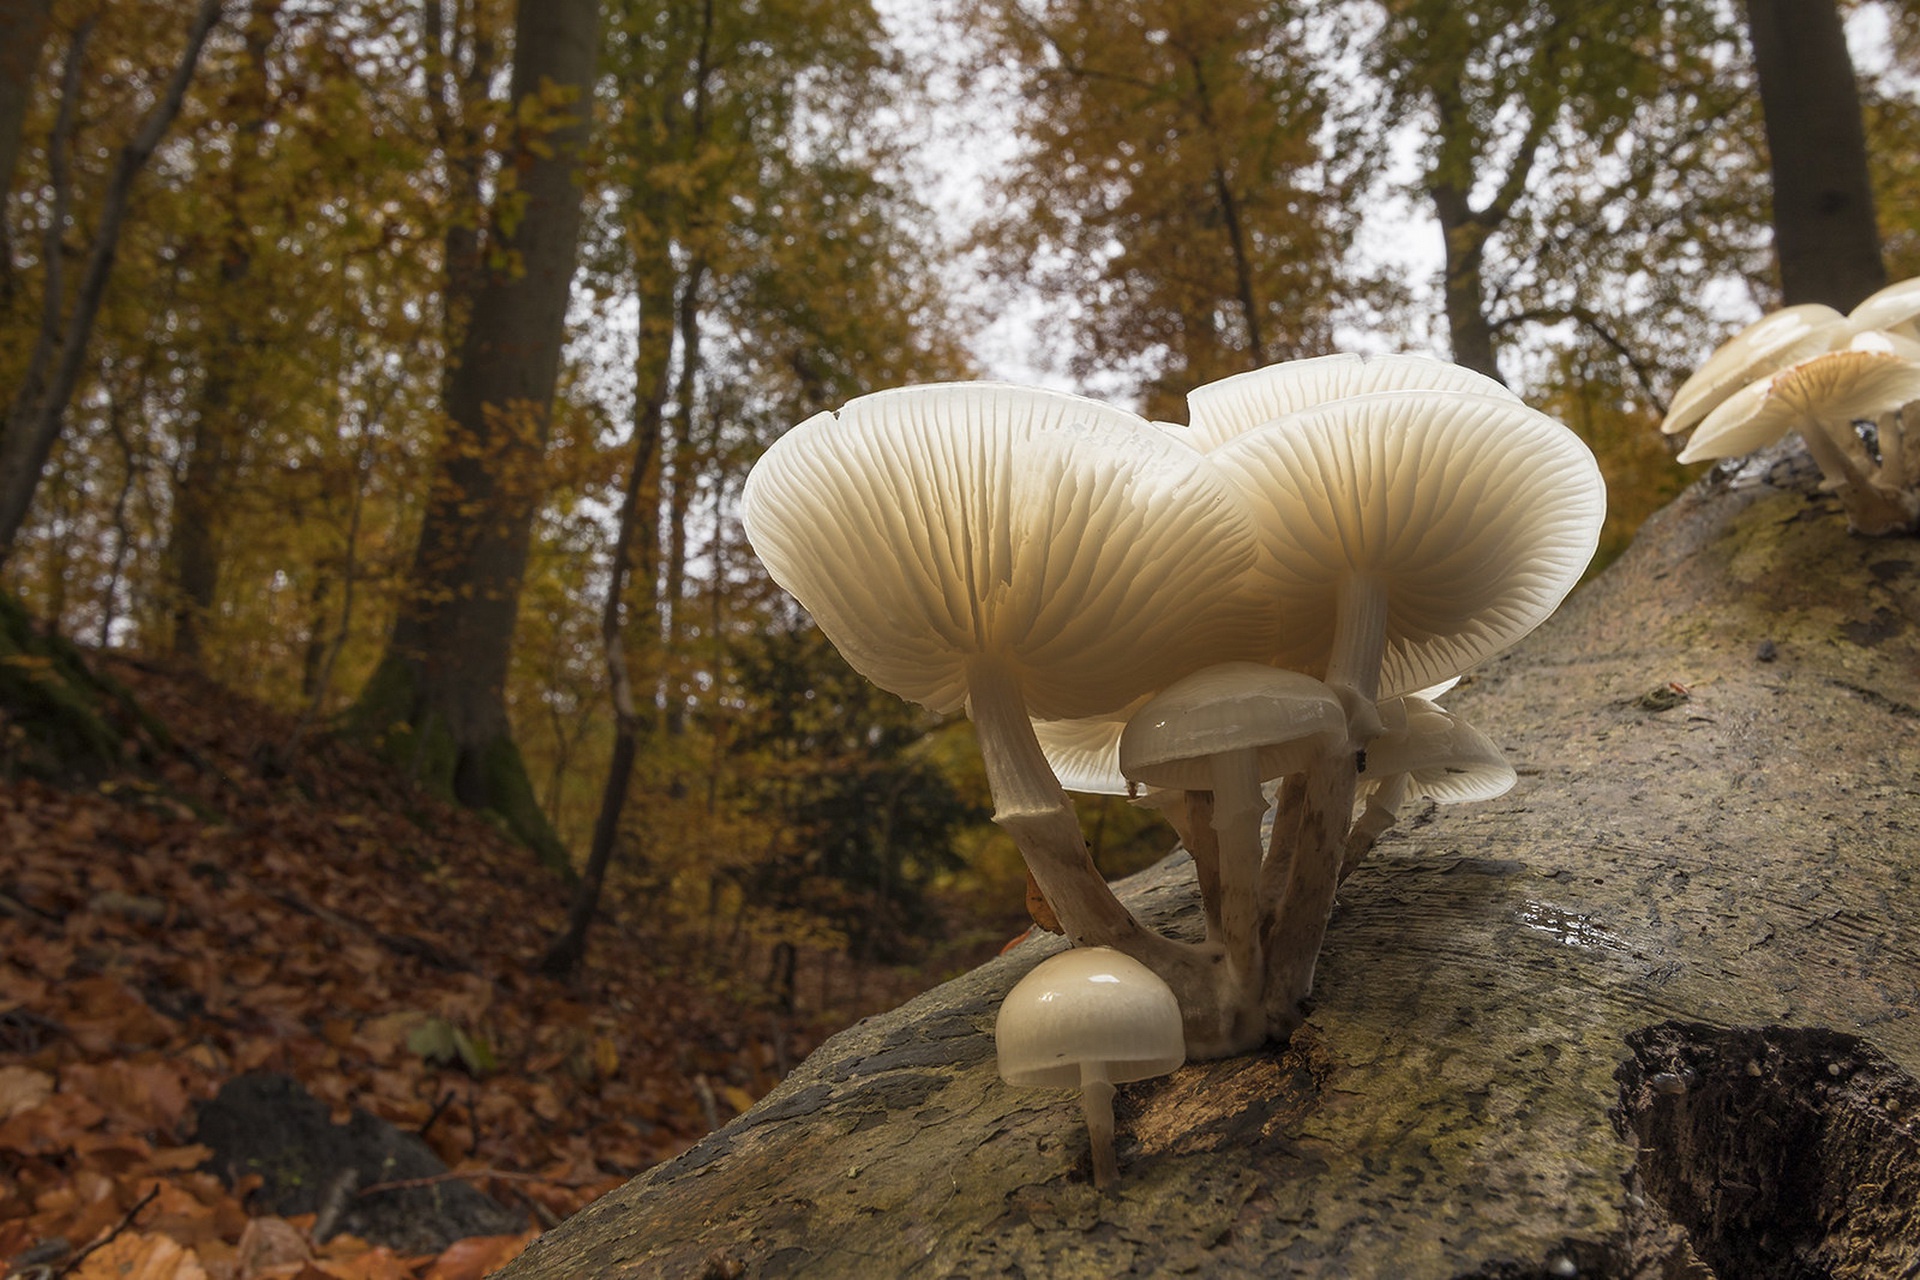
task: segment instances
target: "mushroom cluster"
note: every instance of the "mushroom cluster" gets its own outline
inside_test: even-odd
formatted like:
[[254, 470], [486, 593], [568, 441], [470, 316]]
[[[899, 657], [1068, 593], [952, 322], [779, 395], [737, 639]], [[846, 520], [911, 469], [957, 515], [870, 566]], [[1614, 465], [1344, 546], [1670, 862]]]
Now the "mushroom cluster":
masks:
[[1689, 462], [1737, 457], [1773, 444], [1797, 429], [1857, 533], [1876, 536], [1920, 532], [1920, 277], [1882, 288], [1845, 315], [1822, 304], [1799, 304], [1766, 315], [1720, 347], [1678, 390], [1661, 428], [1667, 435], [1693, 431], [1678, 460]]
[[[907, 387], [862, 397], [792, 428], [753, 467], [741, 503], [746, 533], [774, 580], [796, 597], [852, 666], [896, 695], [973, 719], [999, 824], [1012, 835], [1052, 916], [1075, 945], [1112, 947], [1159, 975], [1177, 999], [1188, 1056], [1217, 1057], [1290, 1035], [1299, 1022], [1336, 888], [1412, 794], [1445, 802], [1497, 795], [1513, 778], [1493, 745], [1431, 702], [1435, 688], [1517, 641], [1553, 611], [1592, 557], [1604, 511], [1604, 487], [1591, 452], [1567, 429], [1470, 370], [1415, 356], [1336, 356], [1271, 366], [1195, 390], [1187, 427], [1158, 423], [1076, 395], [981, 382]], [[1112, 893], [1092, 862], [1065, 788], [1131, 794], [1165, 811], [1195, 860], [1206, 936], [1182, 942], [1142, 925]]]

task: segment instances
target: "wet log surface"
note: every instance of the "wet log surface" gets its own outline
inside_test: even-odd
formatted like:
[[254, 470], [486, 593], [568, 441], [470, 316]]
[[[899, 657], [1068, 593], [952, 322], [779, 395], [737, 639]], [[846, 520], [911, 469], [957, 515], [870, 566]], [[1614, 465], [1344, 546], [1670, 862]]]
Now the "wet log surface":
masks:
[[[637, 1275], [1165, 1275], [1676, 1277], [1920, 1276], [1920, 722], [1920, 541], [1854, 539], [1802, 461], [1787, 458], [1690, 491], [1647, 526], [1633, 549], [1530, 639], [1446, 699], [1505, 746], [1522, 779], [1502, 800], [1410, 815], [1344, 887], [1329, 929], [1310, 1020], [1290, 1045], [1121, 1087], [1116, 1103], [1123, 1186], [1104, 1196], [1090, 1186], [1086, 1135], [1072, 1094], [1006, 1088], [995, 1075], [990, 1026], [1000, 996], [1057, 942], [1037, 941], [827, 1043], [752, 1112], [553, 1230], [503, 1274], [512, 1280]], [[1135, 912], [1177, 933], [1199, 929], [1191, 863], [1178, 854], [1124, 886]]]

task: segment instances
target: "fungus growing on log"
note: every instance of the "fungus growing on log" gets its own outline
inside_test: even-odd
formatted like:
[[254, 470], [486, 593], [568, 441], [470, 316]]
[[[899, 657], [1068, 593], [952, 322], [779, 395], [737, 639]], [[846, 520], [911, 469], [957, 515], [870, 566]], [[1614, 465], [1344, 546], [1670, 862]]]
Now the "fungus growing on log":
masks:
[[1015, 985], [1002, 1002], [995, 1024], [996, 1061], [1003, 1080], [1018, 1087], [1079, 1088], [1088, 1128], [1095, 1184], [1106, 1189], [1118, 1181], [1112, 1102], [1115, 1085], [1166, 1074], [1185, 1062], [1181, 1011], [1170, 988], [1148, 968], [1109, 947], [1084, 947], [1058, 953], [1041, 962]]
[[[1770, 445], [1797, 430], [1858, 534], [1879, 536], [1920, 531], [1920, 447], [1915, 420], [1920, 404], [1920, 277], [1891, 285], [1866, 299], [1844, 318], [1812, 303], [1771, 313], [1728, 342], [1679, 390], [1661, 429], [1666, 432], [1694, 431], [1678, 459], [1687, 462], [1737, 457]], [[1755, 334], [1775, 336], [1772, 342], [1754, 342]], [[1764, 358], [1753, 358], [1755, 346], [1766, 349]]]
[[[899, 696], [974, 719], [999, 822], [1014, 838], [1051, 913], [1076, 945], [1114, 947], [1159, 974], [1177, 997], [1188, 1056], [1222, 1056], [1290, 1035], [1299, 1021], [1348, 843], [1364, 749], [1383, 727], [1376, 703], [1434, 686], [1512, 644], [1547, 616], [1578, 578], [1596, 546], [1605, 493], [1592, 453], [1568, 430], [1478, 375], [1420, 357], [1339, 357], [1256, 371], [1194, 392], [1192, 429], [1163, 426], [1073, 395], [988, 384], [951, 384], [880, 392], [804, 422], [772, 447], [750, 475], [741, 504], [747, 533], [774, 579], [795, 595], [854, 667]], [[1185, 944], [1142, 927], [1113, 897], [1089, 857], [1063, 783], [1077, 790], [1150, 794], [1193, 852], [1208, 928], [1203, 941]], [[1264, 854], [1259, 844], [1267, 781], [1279, 779], [1279, 799]], [[1229, 742], [1263, 714], [1276, 722]]]

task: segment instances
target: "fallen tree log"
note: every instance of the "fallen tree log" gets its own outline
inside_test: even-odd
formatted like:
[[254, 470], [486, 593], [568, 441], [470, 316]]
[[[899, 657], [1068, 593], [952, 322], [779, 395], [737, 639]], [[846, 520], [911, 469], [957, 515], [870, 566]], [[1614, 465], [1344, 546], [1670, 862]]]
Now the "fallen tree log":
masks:
[[[1292, 1043], [1119, 1089], [1120, 1188], [1097, 1194], [1073, 1095], [1005, 1088], [995, 1074], [990, 1027], [999, 997], [1058, 941], [1041, 939], [829, 1041], [751, 1112], [562, 1224], [501, 1274], [511, 1280], [636, 1276], [1228, 1274], [1415, 1277], [1920, 1276], [1920, 681], [1920, 541], [1856, 539], [1801, 457], [1784, 456], [1690, 490], [1648, 525], [1630, 551], [1517, 650], [1488, 666], [1447, 702], [1504, 744], [1522, 779], [1505, 799], [1404, 818], [1342, 890], [1322, 956], [1311, 1017]], [[1199, 927], [1190, 863], [1179, 854], [1126, 883], [1122, 895], [1142, 918], [1191, 936]]]

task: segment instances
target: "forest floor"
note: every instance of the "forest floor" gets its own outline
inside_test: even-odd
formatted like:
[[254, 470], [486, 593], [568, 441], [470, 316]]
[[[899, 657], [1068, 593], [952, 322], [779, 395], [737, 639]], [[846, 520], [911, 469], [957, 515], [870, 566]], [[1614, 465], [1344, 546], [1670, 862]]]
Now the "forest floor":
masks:
[[[564, 917], [566, 889], [487, 821], [419, 794], [372, 757], [318, 734], [285, 759], [295, 722], [192, 676], [112, 664], [184, 749], [170, 761], [80, 790], [0, 780], [0, 1273], [24, 1277], [250, 1280], [265, 1277], [449, 1280], [486, 1275], [552, 1224], [746, 1108], [830, 1032], [929, 985], [943, 973], [893, 969], [841, 974], [831, 1005], [781, 1013], [748, 982], [698, 981], [676, 964], [691, 949], [632, 901], [612, 901], [581, 975], [567, 983], [532, 975], [533, 962]], [[526, 1217], [524, 1232], [461, 1240], [433, 1256], [408, 1256], [343, 1234], [315, 1242], [313, 1214], [279, 1218], [249, 1203], [250, 1174], [230, 1188], [209, 1167], [210, 1149], [194, 1142], [198, 1110], [230, 1079], [265, 1070], [292, 1076], [343, 1120], [357, 1107], [423, 1139], [457, 1176]]]

